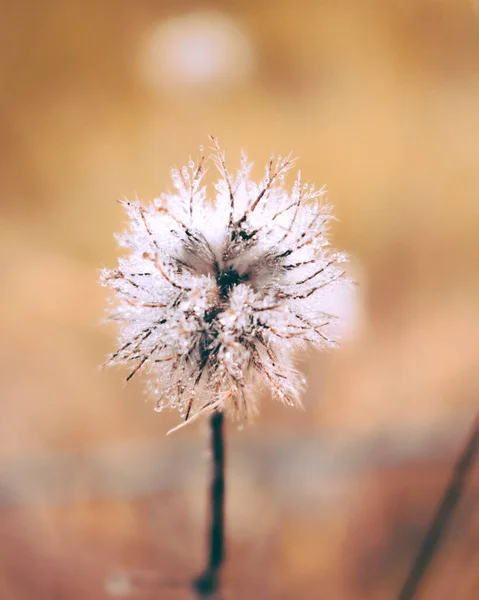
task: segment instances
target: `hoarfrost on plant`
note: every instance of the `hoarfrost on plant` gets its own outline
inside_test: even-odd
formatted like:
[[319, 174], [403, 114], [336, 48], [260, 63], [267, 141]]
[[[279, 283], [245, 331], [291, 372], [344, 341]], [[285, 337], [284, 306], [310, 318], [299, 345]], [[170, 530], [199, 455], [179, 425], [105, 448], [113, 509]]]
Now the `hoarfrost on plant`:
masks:
[[284, 178], [295, 162], [290, 156], [271, 158], [259, 183], [250, 180], [251, 165], [243, 154], [239, 172], [233, 178], [227, 168], [224, 155], [215, 138], [211, 138], [213, 143], [212, 158], [220, 174], [211, 199], [203, 183], [205, 156], [172, 173], [173, 190], [146, 206], [136, 202], [122, 201], [130, 220], [129, 229], [117, 239], [128, 252], [115, 269], [102, 271], [102, 282], [114, 290], [118, 301], [112, 306], [112, 318], [121, 323], [119, 349], [110, 356], [107, 364], [120, 363], [131, 365], [127, 381], [141, 370], [149, 371], [148, 390], [155, 400], [158, 411], [167, 406], [178, 408], [185, 421], [190, 422], [201, 414], [221, 410], [234, 417], [245, 418], [256, 411], [255, 389], [265, 383], [280, 400], [290, 405], [299, 405], [303, 379], [294, 366], [295, 350], [308, 343], [324, 349], [336, 343], [331, 334], [334, 316], [322, 310], [322, 300], [333, 287], [350, 285], [340, 264], [347, 260], [346, 254], [330, 249], [327, 229], [332, 219], [331, 208], [324, 200], [324, 192], [302, 182], [300, 173], [291, 188], [285, 187]]

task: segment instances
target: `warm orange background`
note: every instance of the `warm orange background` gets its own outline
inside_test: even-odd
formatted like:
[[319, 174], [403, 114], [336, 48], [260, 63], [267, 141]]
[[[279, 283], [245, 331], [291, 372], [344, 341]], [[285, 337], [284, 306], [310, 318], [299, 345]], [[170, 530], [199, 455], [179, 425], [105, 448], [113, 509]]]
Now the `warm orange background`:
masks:
[[[117, 253], [113, 236], [125, 219], [115, 199], [136, 194], [148, 202], [168, 185], [170, 165], [183, 163], [214, 132], [234, 164], [242, 146], [260, 166], [274, 152], [294, 150], [305, 177], [327, 187], [339, 220], [334, 229], [334, 243], [353, 255], [353, 273], [359, 283], [356, 328], [340, 351], [304, 361], [309, 381], [305, 412], [294, 412], [264, 399], [261, 417], [250, 428], [229, 430], [228, 515], [228, 562], [225, 573], [226, 599], [384, 600], [395, 597], [479, 403], [479, 6], [478, 0], [296, 0], [213, 2], [133, 0], [0, 0], [0, 600], [138, 598], [193, 598], [186, 585], [203, 563], [207, 478], [207, 429], [202, 423], [166, 438], [178, 415], [156, 414], [144, 399], [140, 380], [123, 387], [123, 371], [96, 369], [115, 344], [113, 327], [101, 325], [106, 293], [97, 285], [98, 267], [115, 265]], [[479, 599], [479, 478], [477, 468], [448, 536], [421, 592], [424, 600]], [[130, 590], [125, 578], [130, 573], [140, 581]]]

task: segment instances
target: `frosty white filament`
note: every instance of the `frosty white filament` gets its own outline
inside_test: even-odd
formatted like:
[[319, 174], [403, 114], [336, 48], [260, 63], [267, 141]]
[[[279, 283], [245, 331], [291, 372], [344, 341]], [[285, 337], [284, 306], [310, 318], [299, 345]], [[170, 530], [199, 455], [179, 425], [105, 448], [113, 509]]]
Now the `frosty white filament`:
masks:
[[265, 383], [282, 402], [299, 406], [303, 380], [294, 365], [294, 352], [306, 342], [322, 348], [334, 345], [330, 330], [334, 316], [322, 311], [322, 300], [332, 287], [348, 285], [341, 266], [347, 255], [329, 249], [327, 230], [332, 217], [330, 207], [323, 199], [323, 191], [303, 183], [299, 173], [291, 189], [285, 186], [284, 177], [295, 162], [288, 156], [269, 160], [263, 179], [258, 184], [250, 179], [251, 165], [243, 155], [242, 166], [234, 178], [227, 169], [224, 154], [213, 137], [213, 159], [219, 171], [219, 178], [212, 198], [202, 184], [205, 158], [172, 173], [174, 191], [161, 196], [148, 206], [135, 202], [123, 202], [130, 220], [129, 230], [117, 239], [128, 251], [116, 269], [102, 271], [102, 282], [114, 290], [118, 300], [112, 310], [113, 319], [120, 322], [120, 347], [107, 361], [131, 366], [127, 381], [141, 370], [150, 372], [148, 389], [160, 411], [166, 406], [178, 408], [186, 422], [218, 409], [238, 418], [245, 418], [256, 411], [254, 388]]

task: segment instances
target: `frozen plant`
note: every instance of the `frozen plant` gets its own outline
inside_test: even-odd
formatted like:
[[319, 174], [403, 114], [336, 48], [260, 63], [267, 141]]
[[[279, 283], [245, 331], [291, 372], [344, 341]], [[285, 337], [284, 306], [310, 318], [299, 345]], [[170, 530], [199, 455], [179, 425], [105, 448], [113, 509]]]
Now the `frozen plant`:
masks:
[[271, 158], [259, 184], [250, 179], [251, 165], [243, 154], [240, 169], [234, 178], [227, 168], [224, 153], [213, 136], [212, 158], [219, 173], [213, 198], [201, 183], [205, 172], [205, 156], [172, 173], [173, 191], [162, 195], [150, 205], [122, 201], [130, 220], [128, 231], [117, 238], [128, 252], [115, 269], [102, 271], [102, 282], [114, 290], [118, 301], [112, 307], [112, 318], [121, 323], [119, 349], [110, 356], [107, 364], [120, 363], [130, 365], [129, 381], [140, 370], [149, 371], [148, 390], [155, 400], [157, 411], [167, 407], [178, 408], [186, 423], [205, 413], [219, 411], [239, 419], [247, 418], [257, 410], [255, 389], [265, 383], [275, 396], [288, 405], [300, 405], [303, 381], [294, 364], [296, 350], [308, 343], [323, 349], [335, 345], [331, 329], [335, 317], [323, 310], [325, 297], [334, 287], [350, 285], [341, 264], [347, 260], [346, 255], [329, 248], [328, 227], [332, 219], [331, 206], [324, 201], [324, 191], [302, 181], [299, 173], [291, 188], [286, 187], [284, 178], [295, 162], [290, 156]]

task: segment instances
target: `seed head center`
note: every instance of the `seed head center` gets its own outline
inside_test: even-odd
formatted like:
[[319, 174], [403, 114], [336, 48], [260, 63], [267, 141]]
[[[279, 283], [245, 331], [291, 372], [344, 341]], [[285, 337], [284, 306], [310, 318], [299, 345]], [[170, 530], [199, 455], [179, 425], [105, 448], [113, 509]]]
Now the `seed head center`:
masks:
[[224, 269], [218, 272], [216, 279], [219, 291], [220, 299], [223, 300], [227, 300], [233, 288], [241, 283], [249, 280], [249, 274], [247, 273], [240, 275], [237, 270], [232, 267], [233, 266], [229, 266]]

